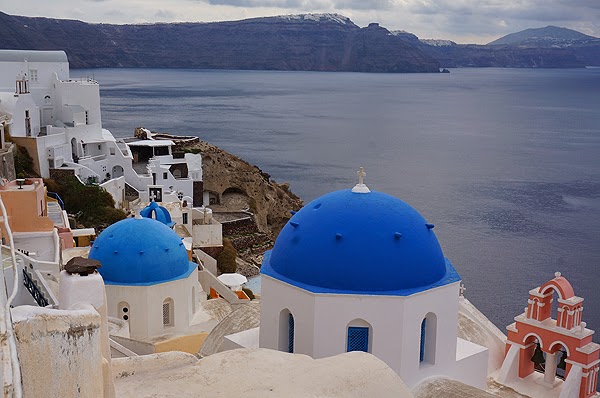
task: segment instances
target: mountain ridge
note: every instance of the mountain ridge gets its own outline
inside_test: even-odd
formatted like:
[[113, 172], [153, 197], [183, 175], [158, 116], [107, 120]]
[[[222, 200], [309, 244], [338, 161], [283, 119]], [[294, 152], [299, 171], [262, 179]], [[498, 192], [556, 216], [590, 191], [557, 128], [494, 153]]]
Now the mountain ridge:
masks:
[[7, 49], [66, 50], [72, 68], [131, 67], [322, 71], [376, 72], [438, 72], [440, 67], [581, 68], [587, 66], [600, 66], [600, 39], [570, 29], [556, 27], [534, 28], [509, 34], [486, 45], [460, 44], [444, 39], [421, 39], [407, 31], [389, 31], [375, 22], [364, 28], [358, 26], [347, 17], [339, 14], [303, 14], [253, 18], [236, 21], [126, 24], [122, 25], [90, 23], [74, 20], [13, 16], [0, 12], [0, 47]]
[[297, 16], [269, 17], [227, 22], [136, 25], [90, 24], [80, 21], [12, 16], [0, 12], [0, 42], [3, 49], [66, 50], [72, 68], [126, 67], [281, 70], [376, 72], [439, 72], [439, 63], [419, 49], [401, 40], [378, 26], [360, 28], [347, 18], [336, 14], [304, 14]]
[[488, 45], [525, 45], [548, 46], [569, 46], [575, 44], [581, 44], [592, 41], [600, 40], [600, 38], [587, 35], [575, 30], [556, 26], [550, 25], [542, 28], [530, 28], [517, 32], [506, 35], [487, 44]]

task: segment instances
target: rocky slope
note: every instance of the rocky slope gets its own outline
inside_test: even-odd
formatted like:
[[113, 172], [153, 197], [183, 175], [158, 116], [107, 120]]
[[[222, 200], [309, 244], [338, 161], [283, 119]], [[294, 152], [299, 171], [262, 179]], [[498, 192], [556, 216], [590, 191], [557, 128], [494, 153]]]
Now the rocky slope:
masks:
[[345, 17], [334, 14], [257, 18], [230, 22], [202, 23], [172, 23], [133, 25], [90, 24], [79, 21], [12, 16], [0, 12], [0, 48], [7, 49], [66, 50], [72, 68], [128, 67], [181, 68], [279, 70], [386, 72], [439, 72], [439, 63], [415, 47], [401, 40], [375, 24], [362, 29]]
[[238, 157], [204, 141], [198, 143], [185, 146], [183, 150], [202, 154], [204, 189], [214, 195], [220, 201], [229, 192], [234, 192], [238, 195], [247, 196], [250, 209], [253, 213], [260, 232], [268, 234], [273, 239], [275, 238], [283, 226], [291, 216], [290, 210], [299, 210], [302, 206], [302, 200], [290, 191], [289, 184], [279, 184], [272, 180], [268, 174]]

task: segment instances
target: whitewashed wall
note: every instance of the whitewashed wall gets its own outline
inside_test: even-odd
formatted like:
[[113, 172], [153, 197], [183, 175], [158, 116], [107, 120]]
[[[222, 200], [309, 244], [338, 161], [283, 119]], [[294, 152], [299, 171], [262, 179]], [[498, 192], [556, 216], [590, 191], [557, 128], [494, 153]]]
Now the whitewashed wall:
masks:
[[[260, 346], [264, 348], [277, 349], [288, 346], [280, 343], [280, 315], [283, 310], [289, 310], [294, 317], [294, 352], [317, 358], [327, 357], [347, 352], [347, 326], [370, 324], [370, 352], [385, 362], [396, 371], [409, 387], [413, 387], [427, 377], [444, 375], [453, 377], [460, 373], [455, 371], [458, 366], [456, 358], [458, 315], [458, 282], [405, 297], [397, 296], [342, 295], [334, 294], [313, 294], [262, 274], [261, 291], [261, 317]], [[435, 314], [437, 320], [435, 329], [432, 321], [427, 321], [427, 333], [435, 333], [435, 345], [426, 346], [426, 360], [420, 363], [421, 321], [430, 313]], [[474, 366], [483, 366], [483, 378], [479, 373], [461, 380], [473, 385], [484, 383], [487, 369], [487, 349], [482, 349], [486, 353], [480, 355]]]
[[24, 398], [48, 397], [75, 398], [97, 398], [104, 396], [102, 360], [100, 337], [100, 315], [89, 305], [89, 309], [63, 311], [29, 306], [19, 306], [12, 310], [22, 375]]

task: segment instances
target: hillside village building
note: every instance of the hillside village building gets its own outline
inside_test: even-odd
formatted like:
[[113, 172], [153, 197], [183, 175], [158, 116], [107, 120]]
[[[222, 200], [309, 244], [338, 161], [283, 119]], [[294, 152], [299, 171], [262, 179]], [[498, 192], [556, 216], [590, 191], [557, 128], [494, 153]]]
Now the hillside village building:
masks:
[[[101, 124], [98, 83], [90, 79], [70, 79], [66, 53], [0, 50], [0, 136], [5, 135], [28, 150], [40, 175], [47, 177], [58, 171], [71, 172], [84, 183], [97, 183], [110, 192], [119, 206], [126, 206], [127, 197], [136, 196], [139, 216], [117, 222], [103, 231], [88, 249], [76, 247], [94, 232], [71, 230], [67, 216], [57, 200], [49, 199], [41, 179], [0, 180], [2, 263], [0, 270], [0, 374], [5, 396], [28, 397], [53, 396], [72, 397], [245, 395], [313, 396], [444, 397], [490, 397], [490, 390], [502, 397], [596, 398], [600, 346], [592, 341], [593, 333], [582, 320], [583, 301], [562, 274], [530, 292], [527, 306], [504, 335], [464, 298], [459, 275], [443, 254], [431, 225], [411, 206], [389, 195], [372, 191], [363, 183], [364, 171], [359, 171], [359, 183], [351, 190], [335, 191], [311, 202], [291, 217], [263, 261], [260, 312], [217, 280], [215, 260], [200, 249], [222, 245], [221, 225], [213, 219], [203, 190], [201, 156], [190, 154], [181, 157], [171, 152], [175, 142], [152, 138], [117, 141]], [[67, 257], [88, 254], [101, 263], [98, 273], [61, 271]], [[172, 350], [196, 353], [212, 334], [216, 352], [235, 347], [262, 348], [218, 353], [202, 359], [182, 353], [163, 353]], [[237, 320], [260, 318], [260, 327], [241, 330]], [[553, 295], [557, 296], [557, 317], [551, 318]], [[220, 298], [207, 301], [206, 292], [214, 290]]]
[[[89, 257], [101, 261], [100, 271], [86, 276], [61, 272], [58, 309], [17, 305], [12, 311], [17, 339], [9, 332], [2, 341], [3, 382], [8, 392], [22, 388], [28, 396], [151, 396], [173, 394], [189, 397], [219, 392], [227, 396], [244, 394], [246, 388], [258, 394], [274, 391], [300, 396], [318, 387], [320, 395], [365, 396], [367, 390], [385, 396], [426, 398], [431, 396], [489, 398], [492, 392], [501, 397], [526, 397], [587, 398], [595, 396], [599, 346], [591, 341], [592, 333], [581, 320], [582, 299], [574, 295], [572, 287], [561, 274], [532, 292], [525, 313], [516, 317], [505, 337], [463, 297], [459, 275], [442, 253], [431, 224], [409, 205], [388, 195], [368, 190], [362, 181], [352, 189], [333, 192], [311, 202], [295, 214], [280, 233], [273, 250], [264, 257], [259, 327], [224, 336], [229, 323], [212, 319], [208, 308], [224, 299], [206, 300], [203, 278], [184, 242], [170, 227], [176, 228], [166, 208], [153, 203], [141, 212], [147, 217], [125, 219], [106, 229], [94, 243]], [[223, 337], [222, 345], [230, 348], [254, 341], [264, 347], [256, 351], [224, 351], [200, 360], [181, 353], [164, 354], [160, 351], [196, 346], [214, 333]], [[553, 292], [559, 296], [558, 320], [548, 317]], [[244, 307], [252, 317], [254, 305], [240, 306], [230, 314], [244, 315]], [[66, 377], [48, 379], [40, 369], [49, 369]], [[8, 266], [2, 281], [10, 286], [14, 280], [6, 275], [16, 269]], [[201, 327], [214, 327], [209, 336], [198, 332]], [[2, 316], [9, 299], [0, 295]], [[392, 371], [401, 378], [377, 377]], [[545, 365], [544, 374], [535, 371], [539, 365]], [[294, 388], [299, 379], [309, 384]], [[260, 361], [247, 366], [235, 362]], [[297, 374], [311, 374], [311, 382]], [[361, 369], [361, 375], [352, 374], [352, 369]], [[343, 386], [334, 381], [339, 379], [347, 381]]]
[[63, 51], [36, 51], [0, 50], [0, 115], [4, 116], [3, 129], [15, 143], [26, 148], [34, 161], [34, 169], [44, 178], [50, 177], [54, 170], [70, 170], [84, 183], [98, 183], [112, 195], [119, 207], [126, 207], [125, 197], [138, 197], [145, 202], [169, 193], [192, 198], [194, 206], [203, 206], [201, 155], [186, 154], [184, 158], [176, 159], [170, 150], [174, 142], [149, 139], [136, 141], [135, 146], [150, 149], [149, 155], [139, 159], [134, 157], [128, 144], [122, 140], [117, 140], [110, 132], [102, 127], [100, 107], [99, 83], [89, 78], [74, 79], [70, 77], [67, 57]]

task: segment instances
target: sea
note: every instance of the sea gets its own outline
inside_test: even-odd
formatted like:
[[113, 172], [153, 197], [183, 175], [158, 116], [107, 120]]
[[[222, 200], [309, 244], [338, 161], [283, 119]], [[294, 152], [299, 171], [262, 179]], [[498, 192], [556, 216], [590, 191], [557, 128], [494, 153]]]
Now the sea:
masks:
[[[155, 131], [198, 136], [260, 167], [278, 182], [289, 182], [292, 190], [307, 202], [330, 191], [352, 187], [357, 181], [357, 169], [362, 166], [366, 171], [365, 183], [372, 189], [395, 195], [415, 207], [431, 223], [446, 256], [462, 276], [468, 298], [502, 330], [527, 306], [528, 292], [561, 272], [572, 283], [576, 294], [585, 298], [583, 318], [592, 329], [600, 330], [600, 69], [452, 69], [450, 74], [385, 74], [259, 71], [116, 69], [73, 70], [73, 77], [94, 77], [100, 84], [103, 125], [118, 137], [132, 136], [135, 127], [142, 126]], [[378, 273], [377, 264], [364, 264], [365, 272]]]

